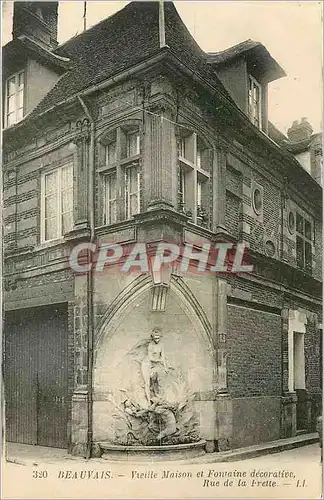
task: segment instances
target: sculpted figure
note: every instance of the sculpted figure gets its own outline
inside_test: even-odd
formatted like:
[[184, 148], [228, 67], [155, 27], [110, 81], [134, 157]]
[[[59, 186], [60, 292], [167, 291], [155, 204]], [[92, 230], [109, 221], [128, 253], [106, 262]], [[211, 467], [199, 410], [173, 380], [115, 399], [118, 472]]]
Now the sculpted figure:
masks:
[[161, 341], [162, 331], [158, 328], [154, 328], [151, 334], [151, 339], [147, 346], [147, 354], [144, 358], [141, 364], [141, 369], [144, 381], [145, 392], [148, 403], [155, 397], [161, 397], [161, 382], [164, 376], [168, 371], [165, 358], [163, 345]]
[[124, 368], [123, 377], [119, 378], [127, 383], [119, 391], [123, 393], [116, 408], [116, 415], [120, 415], [122, 421], [116, 424], [116, 441], [121, 444], [134, 445], [161, 445], [193, 442], [199, 440], [199, 423], [195, 413], [190, 403], [192, 396], [182, 371], [173, 356], [172, 366], [167, 363], [162, 338], [162, 331], [158, 328], [154, 328], [150, 336], [139, 341], [124, 357]]

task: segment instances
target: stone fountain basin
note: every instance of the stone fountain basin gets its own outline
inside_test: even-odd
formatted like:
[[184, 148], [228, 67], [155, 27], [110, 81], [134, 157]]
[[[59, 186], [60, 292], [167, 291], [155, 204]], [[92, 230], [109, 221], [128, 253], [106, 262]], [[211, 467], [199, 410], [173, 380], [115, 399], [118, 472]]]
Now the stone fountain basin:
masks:
[[200, 439], [200, 441], [192, 443], [172, 445], [138, 446], [132, 446], [116, 445], [106, 442], [97, 443], [103, 451], [101, 458], [109, 460], [116, 460], [125, 461], [130, 460], [147, 461], [151, 460], [155, 461], [164, 460], [181, 460], [201, 456], [206, 453], [205, 449], [206, 441]]

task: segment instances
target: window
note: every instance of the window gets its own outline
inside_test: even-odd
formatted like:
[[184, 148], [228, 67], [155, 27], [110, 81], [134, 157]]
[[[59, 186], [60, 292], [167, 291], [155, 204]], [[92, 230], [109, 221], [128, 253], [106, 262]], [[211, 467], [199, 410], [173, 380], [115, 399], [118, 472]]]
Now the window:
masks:
[[22, 71], [7, 79], [6, 84], [6, 110], [5, 125], [8, 126], [12, 125], [16, 123], [22, 119], [24, 114], [24, 72]]
[[104, 224], [114, 224], [117, 220], [117, 201], [116, 178], [116, 171], [112, 172], [104, 176], [105, 182], [104, 188], [105, 190], [105, 205]]
[[182, 165], [181, 167], [180, 165], [179, 174], [179, 181], [178, 194], [179, 212], [183, 212], [185, 207], [186, 189], [185, 185], [186, 183], [186, 174], [185, 170]]
[[196, 185], [197, 193], [197, 205], [199, 208], [202, 204], [202, 181], [198, 179], [197, 180], [197, 187]]
[[248, 106], [248, 110], [249, 116], [253, 124], [260, 129], [261, 127], [261, 85], [251, 76], [249, 76], [249, 85]]
[[126, 146], [127, 158], [129, 158], [137, 155], [140, 154], [140, 137], [138, 132], [137, 131], [135, 132], [128, 132], [127, 135], [126, 142]]
[[186, 143], [185, 138], [181, 138], [179, 141], [179, 156], [185, 158], [186, 158]]
[[197, 168], [201, 169], [202, 165], [202, 151], [199, 149], [197, 149], [196, 160]]
[[126, 124], [108, 132], [102, 139], [102, 150], [101, 165], [98, 170], [102, 173], [102, 182], [101, 186], [102, 198], [102, 222], [106, 225], [113, 224], [120, 221], [129, 219], [135, 214], [140, 213], [140, 172], [139, 159], [141, 144], [140, 140], [141, 138], [139, 127], [133, 124]]
[[135, 214], [139, 213], [140, 209], [140, 188], [139, 169], [137, 165], [127, 167], [125, 171], [125, 193], [126, 209], [126, 213], [127, 219], [131, 218]]
[[256, 214], [259, 215], [260, 215], [262, 211], [262, 207], [263, 203], [261, 190], [259, 188], [255, 188], [253, 192], [252, 203], [253, 201], [253, 208]]
[[293, 234], [295, 230], [295, 215], [293, 211], [290, 211], [288, 215], [288, 228], [291, 234]]
[[178, 145], [179, 161], [178, 203], [178, 209], [191, 218], [194, 223], [205, 226], [209, 218], [206, 209], [208, 205], [208, 182], [210, 175], [210, 160], [208, 150], [204, 143], [196, 133], [189, 134], [185, 132], [179, 139]]
[[198, 225], [206, 227], [208, 222], [208, 215], [206, 210], [207, 200], [206, 194], [207, 180], [209, 180], [200, 173], [197, 173], [196, 194], [197, 210], [197, 214], [196, 221]]
[[106, 165], [112, 165], [116, 163], [116, 141], [112, 141], [105, 146], [105, 157]]
[[311, 273], [312, 267], [312, 227], [311, 222], [307, 220], [298, 213], [296, 213], [296, 248], [297, 266]]
[[43, 174], [42, 181], [42, 190], [41, 194], [42, 212], [41, 216], [42, 226], [41, 237], [42, 241], [48, 241], [57, 239], [63, 236], [73, 228], [73, 165], [69, 164], [64, 166]]

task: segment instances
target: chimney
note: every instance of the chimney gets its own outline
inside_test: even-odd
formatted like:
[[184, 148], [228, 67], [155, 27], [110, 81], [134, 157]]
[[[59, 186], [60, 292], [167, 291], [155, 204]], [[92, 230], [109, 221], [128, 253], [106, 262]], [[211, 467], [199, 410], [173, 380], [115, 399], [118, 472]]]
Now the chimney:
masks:
[[288, 130], [287, 133], [288, 137], [291, 142], [296, 143], [306, 140], [308, 140], [311, 138], [313, 131], [312, 127], [309, 122], [308, 122], [306, 117], [302, 117], [300, 123], [298, 123], [298, 120], [295, 120], [292, 125]]
[[57, 38], [58, 18], [58, 1], [42, 2], [30, 2], [14, 1], [13, 24], [13, 40], [23, 35], [27, 36], [43, 47], [49, 50], [55, 49], [58, 44]]

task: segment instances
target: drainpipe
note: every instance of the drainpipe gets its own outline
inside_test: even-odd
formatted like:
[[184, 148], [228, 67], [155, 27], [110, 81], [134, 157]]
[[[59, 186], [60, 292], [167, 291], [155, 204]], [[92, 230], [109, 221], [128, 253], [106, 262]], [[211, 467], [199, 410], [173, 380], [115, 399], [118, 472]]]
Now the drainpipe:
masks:
[[[87, 331], [88, 335], [87, 354], [87, 435], [86, 458], [90, 459], [92, 454], [93, 434], [93, 355], [94, 333], [93, 288], [93, 254], [89, 251], [88, 256], [90, 265], [90, 269], [87, 274], [87, 312], [88, 316]], [[95, 124], [88, 107], [80, 96], [77, 97], [90, 123], [90, 141], [89, 154], [88, 177], [88, 214], [90, 226], [90, 243], [94, 243], [95, 237], [94, 183], [95, 167]]]
[[287, 177], [286, 176], [284, 177], [283, 186], [280, 191], [281, 199], [281, 224], [280, 245], [280, 258], [282, 259], [283, 255], [284, 237], [284, 210], [286, 206], [287, 200], [287, 189], [290, 183], [289, 182]]
[[164, 0], [159, 0], [159, 40], [160, 48], [162, 48], [166, 46], [165, 27], [165, 23], [164, 4]]

